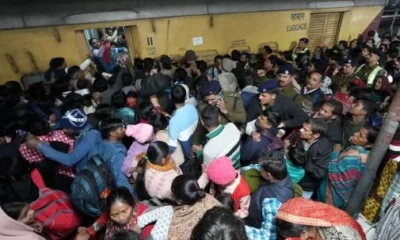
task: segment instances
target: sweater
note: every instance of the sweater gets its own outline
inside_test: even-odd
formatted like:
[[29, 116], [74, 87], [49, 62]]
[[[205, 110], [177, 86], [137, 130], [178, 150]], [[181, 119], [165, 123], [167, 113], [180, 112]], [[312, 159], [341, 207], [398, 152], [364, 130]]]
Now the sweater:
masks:
[[250, 202], [250, 195], [251, 191], [246, 181], [242, 175], [238, 174], [238, 176], [233, 183], [226, 187], [223, 191], [224, 193], [228, 193], [232, 195], [231, 196], [234, 202], [234, 211], [236, 216], [243, 219], [247, 217], [249, 213], [248, 208], [249, 210]]
[[99, 131], [95, 130], [89, 125], [88, 125], [80, 132], [79, 136], [75, 139], [74, 146], [74, 150], [69, 153], [65, 153], [57, 151], [45, 143], [43, 142], [39, 143], [37, 148], [43, 155], [52, 160], [58, 162], [67, 166], [75, 166], [76, 171], [78, 172], [84, 168], [86, 164], [89, 159], [89, 154], [92, 149], [98, 144], [102, 142], [102, 139]]
[[143, 156], [143, 154], [147, 154], [148, 146], [149, 148], [150, 143], [142, 144], [136, 141], [134, 141], [130, 147], [125, 158], [123, 162], [122, 171], [127, 177], [131, 177], [130, 170], [131, 168], [136, 167]]
[[215, 129], [209, 133], [207, 135], [208, 142], [205, 145], [203, 151], [203, 158], [204, 164], [208, 165], [215, 159], [219, 157], [224, 156], [230, 157], [233, 162], [234, 166], [236, 169], [240, 168], [240, 139], [241, 135], [239, 130], [237, 128], [233, 123], [229, 123], [224, 126], [220, 125]]

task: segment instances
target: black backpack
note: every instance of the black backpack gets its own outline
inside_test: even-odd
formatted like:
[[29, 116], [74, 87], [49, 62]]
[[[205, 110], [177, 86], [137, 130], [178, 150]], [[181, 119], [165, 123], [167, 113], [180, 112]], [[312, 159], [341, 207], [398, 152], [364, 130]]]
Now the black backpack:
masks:
[[105, 207], [105, 202], [108, 195], [113, 185], [112, 182], [112, 178], [110, 170], [106, 161], [95, 154], [88, 162], [85, 168], [79, 172], [71, 186], [71, 193], [70, 195], [72, 203], [76, 209], [78, 211], [87, 217], [96, 218], [100, 216]]

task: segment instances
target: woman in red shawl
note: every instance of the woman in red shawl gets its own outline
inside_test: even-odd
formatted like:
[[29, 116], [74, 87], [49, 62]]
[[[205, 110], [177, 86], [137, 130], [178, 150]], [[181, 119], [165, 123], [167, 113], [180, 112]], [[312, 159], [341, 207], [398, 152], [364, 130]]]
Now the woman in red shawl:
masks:
[[301, 198], [294, 198], [283, 204], [278, 211], [277, 218], [277, 230], [280, 236], [291, 239], [314, 240], [365, 240], [366, 238], [361, 226], [351, 217], [345, 212], [330, 205]]
[[393, 93], [392, 87], [387, 76], [377, 76], [374, 81], [372, 89], [372, 100], [377, 103], [378, 107], [379, 105], [379, 110], [382, 110], [389, 106], [390, 98], [392, 97]]

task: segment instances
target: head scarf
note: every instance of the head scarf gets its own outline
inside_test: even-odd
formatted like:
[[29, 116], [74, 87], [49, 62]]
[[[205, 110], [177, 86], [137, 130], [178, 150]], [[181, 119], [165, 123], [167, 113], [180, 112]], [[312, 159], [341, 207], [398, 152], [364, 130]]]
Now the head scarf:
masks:
[[379, 91], [384, 92], [390, 95], [392, 93], [392, 89], [388, 78], [387, 76], [379, 76], [381, 79], [381, 89], [380, 87]]
[[366, 238], [361, 226], [350, 216], [345, 212], [330, 205], [301, 198], [294, 198], [283, 204], [278, 211], [277, 218], [294, 224], [313, 226], [317, 227], [322, 238], [328, 240], [340, 239], [343, 240], [365, 240]]

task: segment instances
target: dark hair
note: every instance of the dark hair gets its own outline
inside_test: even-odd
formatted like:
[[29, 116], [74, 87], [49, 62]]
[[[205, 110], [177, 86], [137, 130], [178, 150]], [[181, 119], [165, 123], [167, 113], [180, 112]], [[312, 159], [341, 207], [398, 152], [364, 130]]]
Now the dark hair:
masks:
[[100, 132], [101, 134], [103, 139], [107, 139], [113, 131], [115, 131], [119, 128], [123, 126], [123, 122], [121, 119], [117, 118], [109, 118], [102, 121], [101, 120], [100, 127]]
[[69, 110], [77, 108], [83, 108], [84, 104], [84, 99], [82, 95], [72, 92], [66, 96], [64, 100], [64, 104], [62, 106], [62, 113], [64, 113]]
[[205, 197], [206, 195], [205, 191], [198, 186], [197, 180], [185, 175], [181, 175], [176, 177], [173, 181], [171, 186], [171, 190], [174, 195], [176, 200], [179, 205], [193, 205], [197, 202]]
[[214, 57], [214, 62], [219, 59], [220, 60], [224, 59], [223, 58], [223, 56], [222, 55], [218, 55]]
[[139, 117], [143, 119], [148, 119], [148, 118], [154, 107], [152, 103], [147, 101], [143, 101], [138, 104], [137, 109]]
[[337, 100], [335, 99], [331, 99], [327, 100], [324, 104], [333, 108], [333, 114], [339, 116], [339, 117], [342, 116], [343, 108], [343, 104]]
[[242, 89], [247, 86], [250, 86], [254, 84], [254, 73], [250, 71], [245, 71], [243, 79], [243, 84], [240, 84], [241, 82], [240, 80], [238, 84], [243, 85], [239, 87]]
[[166, 55], [162, 55], [160, 58], [160, 63], [163, 69], [169, 70], [172, 69], [172, 61], [170, 57]]
[[265, 53], [270, 54], [273, 52], [272, 48], [269, 46], [267, 45], [263, 47], [263, 48], [265, 52]]
[[76, 82], [77, 89], [80, 89], [78, 90], [89, 88], [89, 81], [86, 79], [78, 79], [77, 84]]
[[276, 228], [279, 235], [283, 237], [300, 237], [301, 233], [307, 230], [311, 227], [309, 226], [291, 223], [284, 220], [278, 219], [276, 221]]
[[17, 181], [24, 177], [25, 177], [30, 174], [30, 171], [29, 164], [21, 155], [18, 151], [18, 149], [16, 149], [16, 153], [8, 154], [13, 156], [8, 156], [0, 157], [0, 175], [1, 183], [13, 181]]
[[198, 68], [200, 72], [203, 73], [207, 71], [207, 63], [205, 61], [201, 60], [198, 60], [194, 63], [196, 63], [197, 70]]
[[129, 73], [124, 73], [121, 78], [122, 80], [123, 86], [128, 86], [132, 84], [133, 79], [131, 74]]
[[106, 103], [100, 103], [96, 108], [96, 112], [95, 110], [94, 116], [95, 116], [97, 120], [101, 121], [107, 118], [111, 118], [113, 113], [111, 105], [110, 105]]
[[181, 104], [185, 103], [186, 97], [186, 92], [185, 88], [181, 85], [177, 84], [179, 85], [175, 85], [171, 90], [171, 98], [173, 103], [176, 104]]
[[117, 188], [112, 190], [110, 194], [107, 199], [107, 208], [109, 212], [111, 208], [111, 207], [115, 202], [119, 202], [128, 204], [129, 206], [133, 207], [135, 206], [135, 202], [133, 197], [129, 190], [125, 187], [119, 187]]
[[223, 207], [214, 207], [206, 212], [203, 216], [201, 220], [197, 223], [192, 232], [190, 240], [248, 240], [243, 222], [233, 214], [233, 212]]
[[363, 110], [366, 111], [366, 117], [368, 117], [372, 116], [375, 112], [376, 110], [376, 106], [374, 102], [370, 100], [366, 99], [359, 99], [356, 101], [360, 101], [361, 102], [363, 106]]
[[[27, 96], [30, 101], [37, 100], [42, 100], [47, 94], [46, 95], [46, 90], [42, 82], [36, 82], [38, 83], [34, 83], [30, 85], [29, 85], [27, 93], [28, 93], [28, 96]], [[58, 80], [54, 81], [57, 82]], [[69, 85], [69, 82], [68, 83]]]
[[19, 82], [15, 81], [8, 81], [3, 85], [5, 86], [4, 91], [4, 98], [7, 105], [11, 107], [14, 106], [20, 102], [20, 98], [22, 95], [22, 88]]
[[282, 180], [286, 178], [288, 174], [284, 157], [282, 153], [278, 151], [265, 151], [265, 150], [260, 153], [259, 163], [261, 168], [265, 171], [271, 174], [274, 178], [278, 180]]
[[154, 130], [156, 131], [163, 130], [167, 128], [169, 123], [169, 118], [167, 118], [164, 114], [157, 112], [152, 112], [149, 117], [148, 119], [148, 123], [153, 126]]
[[111, 240], [140, 240], [142, 239], [140, 235], [136, 232], [131, 230], [121, 230], [114, 234], [110, 239]]
[[154, 60], [151, 58], [145, 58], [143, 62], [143, 67], [145, 72], [149, 72], [153, 69], [154, 65]]
[[239, 51], [235, 49], [233, 50], [232, 50], [231, 54], [233, 62], [234, 61], [240, 61], [240, 57], [241, 55], [240, 51]]
[[328, 127], [327, 124], [324, 119], [316, 118], [312, 118], [307, 120], [304, 122], [311, 125], [311, 130], [313, 134], [320, 134], [320, 137], [323, 137]]
[[94, 91], [103, 92], [107, 90], [108, 88], [108, 82], [105, 78], [101, 76], [102, 77], [97, 78], [93, 83], [93, 89]]
[[224, 193], [219, 195], [215, 198], [222, 204], [222, 206], [232, 211], [233, 213], [234, 209], [234, 203], [233, 199], [230, 194]]
[[361, 48], [363, 49], [367, 49], [369, 51], [367, 52], [373, 53], [373, 49], [370, 47], [365, 45]]
[[82, 71], [80, 67], [76, 65], [72, 66], [68, 68], [68, 73], [67, 73], [70, 78], [72, 78], [72, 76], [76, 73], [80, 71]]
[[269, 122], [272, 126], [273, 127], [277, 127], [280, 121], [280, 116], [278, 112], [273, 111], [269, 109], [265, 110], [262, 113], [263, 116], [267, 117], [267, 118]]
[[93, 38], [93, 37], [89, 39], [88, 42], [91, 47], [93, 45], [93, 41], [97, 39], [95, 38]]
[[35, 114], [27, 114], [30, 116], [26, 119], [30, 119], [29, 120], [27, 123], [27, 128], [28, 132], [29, 132], [35, 136], [40, 136], [47, 135], [51, 130], [51, 128], [49, 122], [44, 118], [42, 118], [38, 116]]
[[143, 69], [144, 61], [140, 58], [135, 58], [134, 61], [134, 65], [136, 69], [141, 70]]
[[367, 126], [369, 125], [363, 127], [367, 130], [368, 133], [367, 136], [368, 143], [373, 144], [376, 140], [378, 136], [379, 132], [379, 130], [371, 126]]
[[322, 84], [325, 77], [324, 73], [321, 72], [317, 70], [311, 73], [310, 74], [310, 78], [312, 74], [319, 74], [320, 76], [320, 83]]
[[187, 71], [185, 69], [181, 68], [177, 68], [174, 73], [174, 80], [177, 81], [184, 81], [188, 76]]
[[62, 57], [55, 57], [57, 58], [52, 58], [49, 63], [49, 67], [54, 69], [57, 68], [61, 67], [65, 62], [65, 59]]
[[140, 160], [137, 167], [138, 169], [138, 174], [136, 180], [136, 192], [139, 200], [141, 201], [145, 200], [150, 199], [150, 196], [149, 196], [145, 186], [145, 177], [146, 167], [147, 161], [148, 161], [155, 165], [162, 165], [162, 159], [163, 159], [168, 156], [169, 152], [169, 148], [167, 144], [164, 142], [159, 141], [155, 141], [149, 145], [147, 152], [147, 157]]
[[218, 126], [220, 124], [219, 115], [219, 109], [215, 106], [211, 106], [207, 105], [201, 112], [201, 120], [202, 120], [205, 127], [209, 128]]
[[12, 202], [14, 203], [5, 203], [1, 204], [2, 211], [3, 210], [6, 214], [6, 215], [15, 220], [18, 221], [19, 217], [20, 218], [22, 210], [29, 205], [26, 203], [16, 202]]
[[121, 108], [125, 106], [126, 102], [126, 97], [125, 93], [121, 90], [119, 90], [115, 92], [111, 95], [111, 99], [112, 105], [116, 108]]

